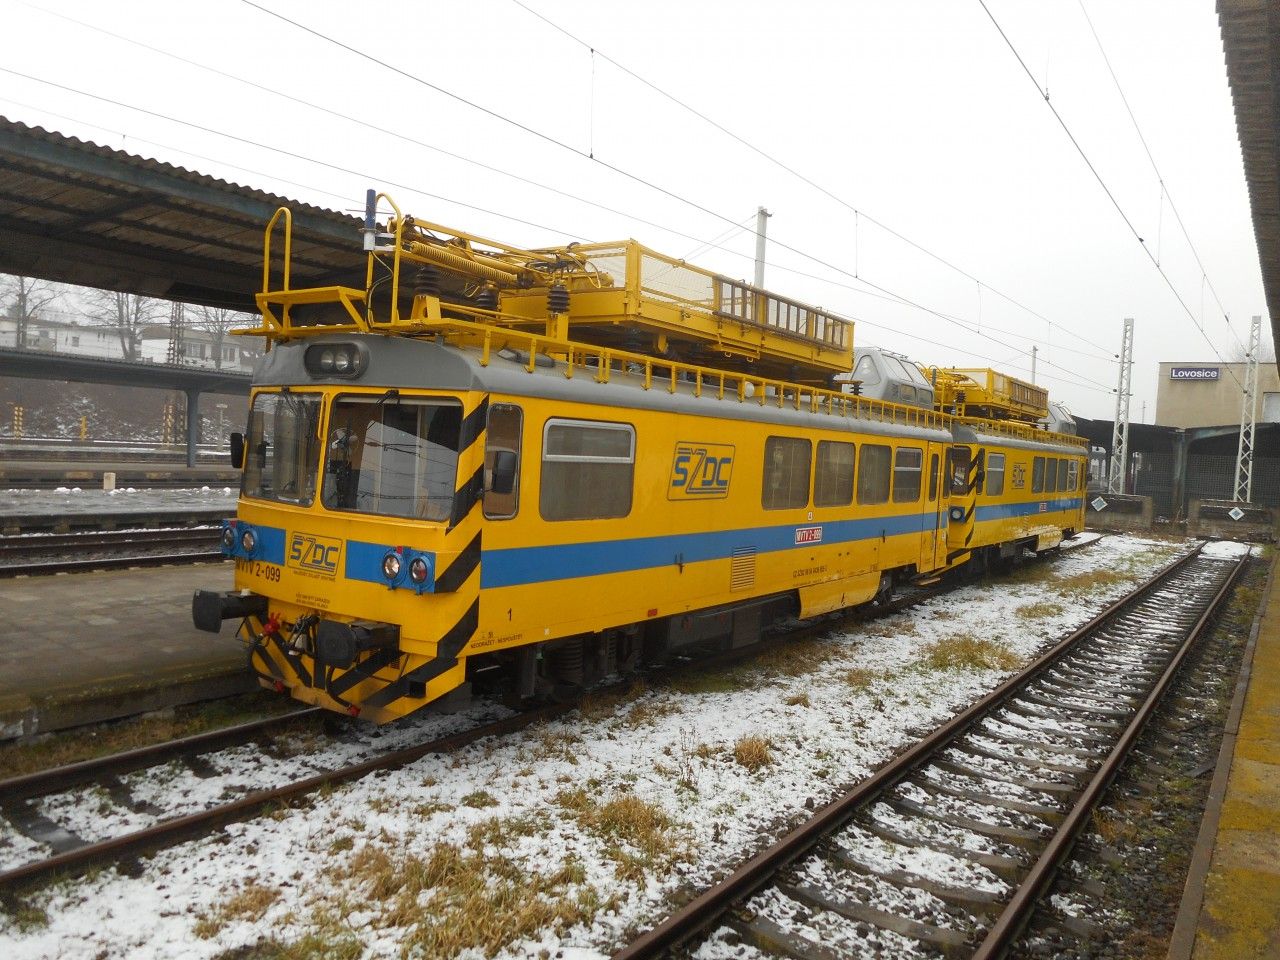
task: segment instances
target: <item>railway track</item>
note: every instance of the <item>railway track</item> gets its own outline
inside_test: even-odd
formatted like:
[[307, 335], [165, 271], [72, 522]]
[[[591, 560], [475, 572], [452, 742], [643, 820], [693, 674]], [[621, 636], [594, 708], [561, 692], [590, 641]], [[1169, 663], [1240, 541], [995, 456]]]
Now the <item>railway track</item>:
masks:
[[[300, 724], [320, 721], [332, 715], [315, 708], [0, 781], [0, 814], [34, 849], [48, 852], [0, 871], [0, 899], [58, 876], [148, 853], [210, 832], [227, 823], [254, 816], [270, 805], [291, 803], [320, 788], [348, 782], [375, 771], [397, 767], [433, 753], [448, 753], [486, 737], [506, 734], [576, 709], [577, 700], [534, 708], [420, 742], [365, 751], [375, 754], [322, 770], [306, 769], [284, 786], [240, 791], [240, 796], [196, 810], [167, 815], [152, 799], [145, 775], [167, 766], [177, 767], [185, 778], [211, 778], [219, 774], [219, 753], [249, 746], [269, 762], [279, 751], [273, 744], [280, 734]], [[82, 808], [100, 806], [104, 800], [125, 813], [115, 819], [125, 823], [137, 817], [149, 821], [144, 827], [100, 837], [84, 837], [65, 825], [67, 811], [56, 807], [61, 796]], [[775, 645], [831, 632], [843, 621], [829, 617], [764, 639], [758, 643], [694, 661], [703, 668], [743, 660]], [[937, 586], [915, 589], [886, 604], [844, 617], [844, 621], [870, 619], [902, 612], [948, 588]], [[657, 674], [677, 673], [689, 665], [678, 661]], [[400, 731], [401, 740], [414, 737], [412, 729]]]
[[672, 956], [784, 957], [805, 960], [866, 956], [996, 957], [1016, 939], [1179, 667], [1227, 594], [1245, 562], [1202, 557], [1196, 552], [1176, 561], [1061, 642], [1021, 673], [907, 751], [614, 956], [616, 960]]
[[60, 534], [0, 537], [0, 577], [78, 572], [90, 570], [188, 563], [222, 559], [218, 527], [169, 527], [157, 529], [91, 531]]
[[[292, 765], [299, 774], [284, 786], [240, 791], [240, 795], [192, 811], [166, 815], [153, 800], [147, 777], [130, 778], [135, 773], [152, 774], [161, 768], [189, 779], [238, 779], [219, 768], [237, 748], [250, 747], [278, 766], [284, 757], [275, 738], [299, 723], [321, 723], [323, 710], [310, 709], [86, 762], [0, 781], [0, 813], [40, 855], [0, 872], [0, 899], [58, 876], [120, 861], [209, 833], [228, 823], [257, 815], [270, 805], [287, 804], [323, 787], [339, 785], [377, 771], [397, 767], [433, 753], [449, 753], [486, 737], [506, 734], [573, 709], [574, 704], [555, 704], [492, 719], [406, 746], [384, 748], [365, 743], [354, 750], [361, 758], [316, 771], [314, 760]], [[151, 821], [136, 829], [126, 829], [101, 837], [83, 836], [61, 822], [48, 803], [66, 796], [82, 808], [104, 810], [104, 800], [117, 810], [116, 822]], [[82, 810], [82, 823], [92, 816]]]

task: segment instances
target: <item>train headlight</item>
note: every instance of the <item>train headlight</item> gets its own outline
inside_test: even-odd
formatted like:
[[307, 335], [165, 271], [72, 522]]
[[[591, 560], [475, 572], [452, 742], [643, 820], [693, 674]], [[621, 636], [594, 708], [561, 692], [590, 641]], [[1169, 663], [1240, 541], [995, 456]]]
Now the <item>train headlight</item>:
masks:
[[382, 565], [382, 571], [385, 578], [389, 581], [394, 581], [400, 576], [401, 570], [401, 558], [395, 553], [389, 553], [383, 558]]
[[429, 572], [429, 568], [425, 559], [421, 557], [414, 557], [409, 564], [409, 574], [410, 578], [414, 583], [419, 584], [424, 583], [427, 578]]
[[245, 554], [252, 554], [257, 544], [257, 538], [255, 534], [252, 530], [246, 529], [240, 536], [240, 545]]
[[223, 550], [229, 552], [234, 550], [236, 540], [234, 528], [229, 525], [223, 528], [221, 535], [221, 543]]
[[304, 354], [304, 364], [310, 375], [322, 377], [338, 377], [354, 379], [360, 376], [367, 367], [367, 348], [357, 343], [334, 343], [332, 344], [316, 344], [307, 348]]

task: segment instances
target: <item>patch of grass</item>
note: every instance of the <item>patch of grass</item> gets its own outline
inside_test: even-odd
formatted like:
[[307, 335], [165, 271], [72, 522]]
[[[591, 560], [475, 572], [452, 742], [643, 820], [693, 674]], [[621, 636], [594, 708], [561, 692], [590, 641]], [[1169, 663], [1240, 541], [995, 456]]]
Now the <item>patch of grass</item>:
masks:
[[741, 737], [734, 745], [734, 759], [740, 765], [753, 772], [773, 762], [771, 743], [767, 738], [755, 735]]
[[874, 680], [879, 679], [880, 674], [875, 671], [859, 668], [854, 668], [846, 671], [843, 675], [844, 682], [854, 690], [860, 692], [866, 690]]
[[329, 911], [322, 910], [317, 912], [312, 922], [314, 929], [296, 941], [283, 942], [275, 938], [267, 938], [247, 947], [237, 947], [215, 955], [214, 960], [358, 960], [364, 954], [364, 946], [353, 930], [341, 919]]
[[753, 662], [758, 669], [771, 675], [797, 676], [811, 673], [842, 652], [837, 645], [818, 639], [810, 639], [791, 642], [784, 640], [758, 655]]
[[258, 921], [280, 897], [280, 892], [276, 889], [252, 881], [219, 906], [199, 918], [194, 926], [193, 931], [199, 939], [210, 939], [223, 929], [227, 923], [237, 920]]
[[15, 929], [20, 933], [26, 933], [47, 927], [50, 919], [45, 909], [26, 901], [20, 900], [0, 904], [0, 910], [9, 917]]
[[913, 636], [919, 632], [914, 622], [900, 618], [891, 618], [885, 620], [871, 621], [861, 626], [861, 632], [867, 636], [880, 637]]
[[[510, 943], [528, 938], [548, 928], [559, 934], [576, 924], [589, 921], [598, 911], [617, 907], [617, 898], [606, 898], [585, 884], [585, 868], [574, 859], [546, 871], [530, 870], [509, 855], [493, 849], [492, 840], [513, 834], [512, 822], [497, 818], [471, 827], [466, 845], [439, 844], [423, 855], [394, 858], [384, 849], [370, 845], [360, 849], [343, 870], [333, 873], [335, 879], [361, 884], [361, 900], [377, 902], [374, 925], [384, 929], [398, 929], [397, 939], [405, 956], [450, 957], [470, 948], [490, 957]], [[514, 830], [536, 829], [537, 824], [530, 820]]]
[[620, 879], [640, 880], [648, 870], [666, 869], [687, 854], [675, 834], [675, 825], [661, 808], [625, 791], [603, 804], [599, 803], [592, 794], [580, 787], [558, 793], [555, 802], [575, 819], [583, 829], [607, 842], [605, 853], [615, 864], [615, 872]]
[[485, 790], [479, 790], [468, 794], [461, 799], [461, 804], [472, 808], [481, 809], [498, 805], [498, 800]]
[[[0, 779], [85, 760], [244, 722], [261, 717], [289, 712], [297, 708], [297, 704], [288, 698], [256, 692], [245, 695], [183, 706], [110, 723], [0, 744]], [[300, 721], [299, 729], [311, 726], [309, 721]]]
[[785, 705], [796, 706], [802, 706], [807, 707], [811, 705], [808, 693], [803, 691], [789, 696], [784, 700]]
[[355, 839], [347, 835], [336, 839], [331, 842], [328, 849], [330, 854], [335, 854], [344, 852], [353, 848]]
[[680, 705], [674, 702], [656, 702], [650, 701], [633, 706], [625, 717], [626, 724], [631, 727], [637, 727], [646, 725], [677, 712], [681, 709]]
[[632, 680], [624, 689], [604, 692], [587, 693], [579, 703], [579, 712], [585, 719], [596, 720], [607, 718], [617, 713], [620, 707], [637, 699], [648, 690], [642, 679]]
[[1095, 591], [1112, 587], [1127, 582], [1132, 576], [1132, 563], [1129, 570], [1121, 570], [1100, 568], [1058, 578], [1055, 588], [1059, 596], [1068, 597], [1091, 593]]
[[1020, 661], [1004, 647], [988, 639], [975, 637], [970, 634], [959, 634], [954, 636], [938, 640], [926, 647], [922, 663], [929, 668], [935, 670], [1011, 670], [1017, 667]]
[[668, 685], [671, 690], [678, 693], [688, 695], [735, 692], [746, 688], [750, 685], [746, 676], [739, 671], [690, 670], [671, 679]]
[[1039, 601], [1019, 606], [1014, 612], [1015, 616], [1023, 620], [1043, 619], [1056, 616], [1062, 613], [1064, 609], [1062, 605], [1049, 601]]

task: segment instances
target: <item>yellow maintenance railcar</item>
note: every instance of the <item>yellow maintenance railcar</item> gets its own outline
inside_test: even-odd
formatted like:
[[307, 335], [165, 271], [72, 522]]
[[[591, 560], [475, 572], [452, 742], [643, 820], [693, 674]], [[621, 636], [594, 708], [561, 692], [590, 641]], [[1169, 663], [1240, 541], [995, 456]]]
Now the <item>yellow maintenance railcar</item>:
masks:
[[236, 559], [236, 591], [196, 593], [195, 623], [212, 631], [234, 618], [262, 682], [302, 700], [381, 722], [463, 698], [476, 671], [501, 665], [520, 697], [545, 695], [684, 650], [746, 644], [781, 615], [809, 616], [871, 601], [904, 581], [938, 574], [973, 559], [1006, 559], [1025, 548], [1046, 550], [1083, 526], [1084, 442], [1011, 419], [944, 413], [917, 367], [910, 398], [861, 396], [853, 381], [853, 325], [835, 315], [661, 256], [634, 243], [524, 251], [395, 215], [383, 226], [374, 223], [370, 197], [365, 287], [290, 288], [288, 210], [276, 214], [266, 239], [283, 236], [285, 269], [277, 281], [264, 269], [262, 334], [273, 344], [255, 374], [247, 433], [233, 442], [233, 458], [244, 474], [237, 517], [223, 528], [224, 551]]

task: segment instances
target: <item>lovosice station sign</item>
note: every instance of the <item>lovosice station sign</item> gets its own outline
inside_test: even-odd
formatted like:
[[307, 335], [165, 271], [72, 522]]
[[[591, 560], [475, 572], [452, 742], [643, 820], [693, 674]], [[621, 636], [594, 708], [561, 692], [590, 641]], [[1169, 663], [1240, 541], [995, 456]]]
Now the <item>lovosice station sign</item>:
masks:
[[1169, 379], [1177, 381], [1218, 381], [1220, 377], [1220, 368], [1205, 366], [1175, 366], [1170, 368]]

